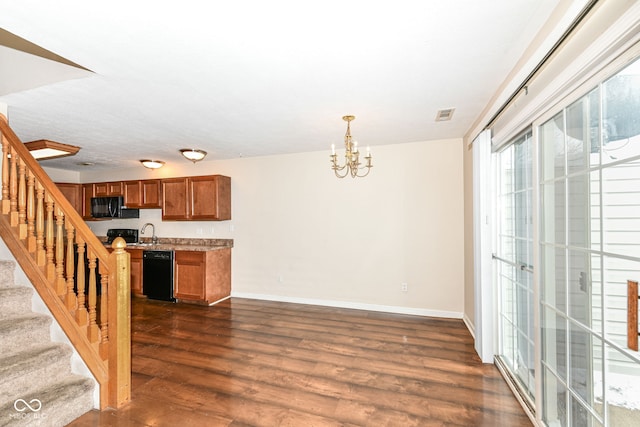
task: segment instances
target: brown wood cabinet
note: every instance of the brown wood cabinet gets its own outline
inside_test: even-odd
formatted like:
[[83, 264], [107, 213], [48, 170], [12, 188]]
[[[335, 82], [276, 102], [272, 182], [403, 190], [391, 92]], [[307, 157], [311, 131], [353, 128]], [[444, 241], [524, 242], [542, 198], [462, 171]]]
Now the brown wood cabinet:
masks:
[[84, 219], [92, 219], [91, 212], [91, 198], [94, 197], [94, 184], [82, 184], [82, 194], [83, 204], [82, 215]]
[[82, 184], [68, 183], [56, 183], [56, 185], [74, 208], [82, 217], [83, 213], [83, 202], [84, 204], [82, 189]]
[[209, 305], [230, 296], [231, 286], [231, 248], [208, 251], [175, 251], [174, 271], [174, 295], [179, 301], [200, 303]]
[[189, 209], [187, 196], [188, 190], [188, 185], [187, 178], [171, 178], [162, 180], [162, 220], [184, 220], [188, 219], [189, 213]]
[[[126, 250], [130, 255], [130, 288], [132, 295], [137, 296], [143, 296], [143, 289], [142, 285], [143, 281], [143, 250], [134, 248], [127, 248]], [[110, 254], [114, 251], [111, 247], [107, 247]]]
[[130, 280], [131, 291], [133, 295], [138, 296], [143, 296], [142, 280], [143, 278], [143, 249], [126, 249], [130, 254], [130, 273], [131, 277]]
[[122, 181], [116, 181], [114, 182], [106, 182], [94, 183], [94, 197], [123, 196], [123, 185]]
[[220, 175], [212, 175], [210, 176], [202, 176], [162, 179], [162, 220], [231, 220], [231, 186], [229, 177]]
[[153, 180], [140, 180], [124, 181], [123, 184], [124, 202], [127, 207], [134, 208], [162, 208], [161, 198], [161, 187], [160, 180], [155, 179]]

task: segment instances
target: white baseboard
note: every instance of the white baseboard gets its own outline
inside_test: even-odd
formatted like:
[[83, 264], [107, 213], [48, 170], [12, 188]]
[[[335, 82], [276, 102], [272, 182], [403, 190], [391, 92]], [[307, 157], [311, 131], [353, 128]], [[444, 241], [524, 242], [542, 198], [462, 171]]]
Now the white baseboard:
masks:
[[225, 297], [220, 299], [216, 301], [212, 302], [207, 305], [212, 306], [221, 302], [230, 298], [231, 298], [231, 296], [227, 296]]
[[469, 331], [471, 335], [475, 342], [475, 329], [473, 324], [471, 320], [465, 313], [463, 317], [463, 320]]
[[402, 314], [414, 315], [428, 317], [434, 317], [462, 319], [464, 315], [460, 312], [456, 312], [415, 308], [409, 307], [391, 306], [343, 301], [314, 299], [295, 297], [290, 297], [277, 295], [259, 294], [239, 292], [232, 292], [231, 297], [273, 301], [324, 306], [342, 308], [363, 310]]

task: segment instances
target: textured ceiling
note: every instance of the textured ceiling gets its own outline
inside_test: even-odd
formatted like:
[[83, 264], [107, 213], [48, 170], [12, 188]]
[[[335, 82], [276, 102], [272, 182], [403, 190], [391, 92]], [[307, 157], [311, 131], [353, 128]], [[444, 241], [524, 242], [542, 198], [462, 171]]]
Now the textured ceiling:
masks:
[[[346, 128], [341, 116], [353, 113], [352, 132], [361, 145], [378, 145], [463, 137], [560, 0], [334, 1], [180, 1], [71, 1], [0, 0], [0, 27], [94, 72], [75, 69], [68, 77], [52, 83], [34, 77], [32, 87], [0, 92], [0, 102], [8, 105], [10, 124], [24, 142], [45, 138], [83, 147], [75, 157], [45, 161], [42, 165], [80, 171], [82, 162], [96, 162], [92, 169], [134, 166], [142, 157], [180, 162], [179, 148], [199, 148], [210, 152], [206, 160], [324, 150], [334, 143], [339, 147]], [[452, 121], [435, 122], [438, 109], [455, 108]], [[18, 60], [0, 65], [0, 77], [8, 76], [7, 66], [26, 66]]]

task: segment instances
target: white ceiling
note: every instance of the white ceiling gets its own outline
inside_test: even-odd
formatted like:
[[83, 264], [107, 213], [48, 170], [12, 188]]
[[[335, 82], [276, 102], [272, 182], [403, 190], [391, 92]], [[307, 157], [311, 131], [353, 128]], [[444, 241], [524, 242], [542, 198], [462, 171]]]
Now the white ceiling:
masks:
[[[20, 85], [0, 93], [0, 102], [8, 105], [10, 125], [24, 142], [43, 138], [83, 147], [76, 156], [42, 162], [47, 166], [83, 171], [82, 162], [96, 162], [92, 170], [138, 165], [138, 159], [147, 158], [183, 163], [177, 149], [187, 147], [208, 150], [207, 160], [324, 150], [334, 143], [340, 148], [346, 125], [341, 116], [355, 114], [352, 132], [361, 145], [371, 145], [375, 157], [375, 146], [464, 136], [560, 0], [401, 0], [391, 1], [341, 0], [305, 1], [285, 0], [205, 1], [197, 0], [168, 1], [0, 0], [0, 27], [93, 71], [88, 73], [73, 69], [67, 80], [51, 83], [35, 75], [30, 90]], [[0, 77], [17, 74], [28, 77], [32, 72], [8, 73], [9, 65], [23, 66], [23, 60], [0, 64]], [[435, 122], [437, 110], [455, 107], [452, 121]]]

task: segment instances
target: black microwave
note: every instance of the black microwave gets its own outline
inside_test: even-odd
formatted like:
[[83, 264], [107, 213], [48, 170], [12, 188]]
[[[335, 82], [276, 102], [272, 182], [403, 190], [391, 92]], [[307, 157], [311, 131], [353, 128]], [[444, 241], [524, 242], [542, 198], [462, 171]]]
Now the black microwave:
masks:
[[114, 196], [112, 197], [95, 197], [91, 198], [91, 216], [94, 218], [139, 218], [139, 209], [130, 209], [124, 206], [124, 200], [122, 196]]

